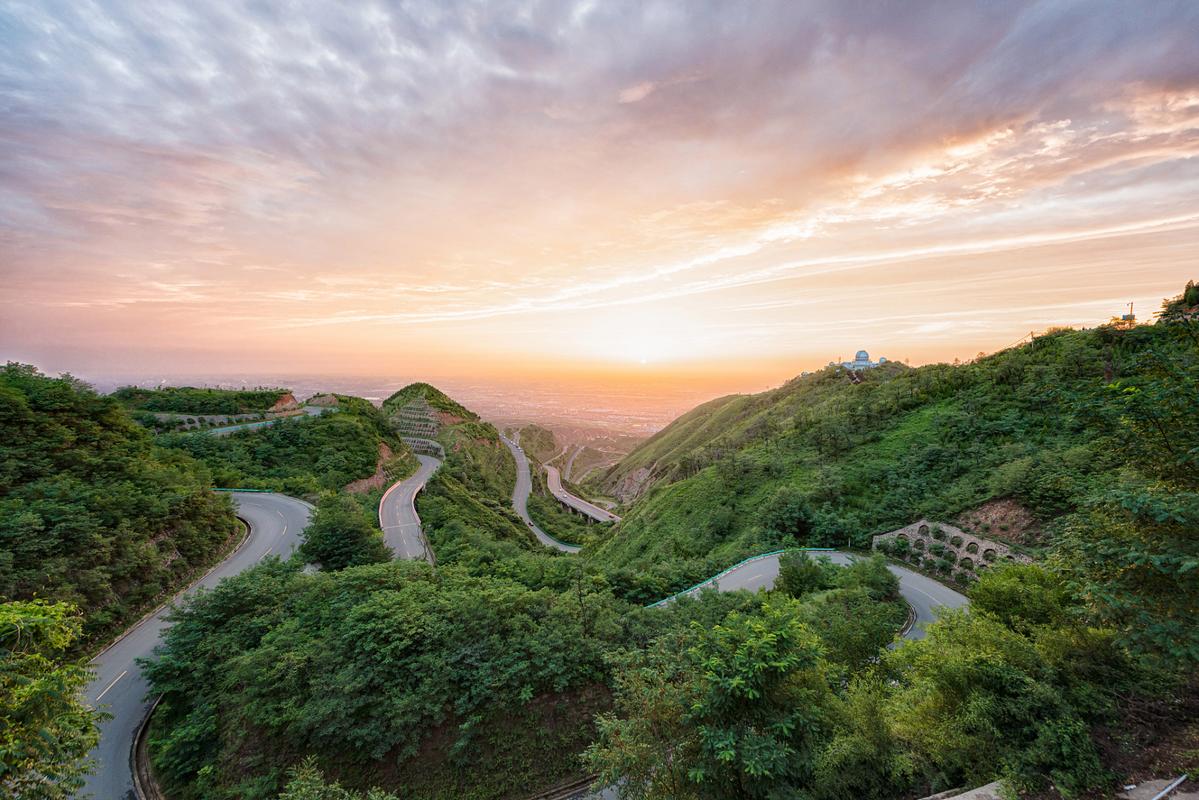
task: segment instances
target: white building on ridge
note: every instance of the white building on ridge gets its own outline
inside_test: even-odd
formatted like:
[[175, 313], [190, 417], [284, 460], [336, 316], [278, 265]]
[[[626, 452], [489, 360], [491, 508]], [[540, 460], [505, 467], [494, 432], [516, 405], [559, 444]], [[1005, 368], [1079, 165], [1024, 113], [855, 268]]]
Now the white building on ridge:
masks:
[[871, 361], [868, 351], [860, 350], [855, 355], [854, 360], [843, 362], [830, 362], [830, 366], [840, 366], [853, 371], [858, 371], [875, 368], [884, 364], [888, 361], [885, 357], [880, 357], [878, 361]]

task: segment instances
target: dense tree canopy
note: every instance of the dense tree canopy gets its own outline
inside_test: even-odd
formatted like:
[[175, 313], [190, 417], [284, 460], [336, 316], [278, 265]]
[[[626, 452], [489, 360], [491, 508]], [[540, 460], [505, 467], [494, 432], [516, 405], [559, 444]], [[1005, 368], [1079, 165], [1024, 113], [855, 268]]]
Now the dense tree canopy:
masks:
[[188, 453], [209, 466], [217, 484], [225, 487], [269, 489], [297, 495], [314, 494], [322, 490], [336, 490], [357, 479], [369, 476], [376, 470], [382, 442], [404, 458], [411, 458], [408, 449], [396, 436], [381, 413], [363, 399], [338, 396], [340, 410], [315, 417], [302, 417], [281, 421], [273, 425], [219, 437], [202, 433], [178, 433], [157, 437], [162, 446]]
[[285, 389], [230, 390], [187, 387], [167, 387], [156, 389], [145, 389], [137, 387], [122, 387], [110, 395], [127, 408], [151, 412], [168, 412], [213, 415], [227, 415], [264, 412], [274, 406], [279, 399], [289, 392]]
[[321, 499], [311, 520], [304, 532], [301, 554], [307, 561], [320, 564], [323, 569], [334, 570], [371, 563], [390, 561], [391, 554], [382, 539], [382, 534], [363, 513], [359, 505], [351, 498], [344, 495], [328, 495]]
[[73, 603], [84, 612], [83, 638], [88, 641], [119, 629], [214, 556], [239, 530], [228, 499], [212, 493], [209, 472], [187, 455], [155, 447], [150, 438], [114, 400], [98, 395], [71, 377], [51, 379], [26, 366], [10, 364], [0, 371], [0, 520], [0, 599], [43, 597]]
[[0, 603], [0, 795], [25, 800], [67, 800], [80, 788], [87, 765], [86, 756], [99, 739], [95, 724], [101, 716], [83, 704], [80, 695], [90, 676], [82, 666], [63, 658], [65, 653], [81, 632], [81, 621], [66, 603], [18, 602]]
[[[429, 797], [450, 787], [421, 785], [425, 781], [460, 781], [478, 797], [493, 796], [541, 776], [551, 779], [586, 741], [588, 705], [546, 705], [544, 698], [568, 694], [584, 697], [589, 687], [607, 682], [603, 653], [626, 634], [620, 621], [628, 609], [596, 592], [536, 592], [506, 579], [469, 577], [447, 567], [435, 572], [423, 562], [394, 562], [308, 575], [281, 563], [264, 565], [227, 581], [186, 606], [169, 629], [160, 658], [147, 668], [155, 691], [163, 693], [160, 731], [154, 743], [156, 761], [175, 798], [267, 798], [283, 777], [282, 769], [302, 754], [314, 754], [322, 766], [361, 786], [379, 769], [401, 770], [415, 796]], [[514, 720], [564, 713], [557, 739], [539, 738], [535, 765], [527, 772], [501, 759], [512, 754]], [[457, 766], [453, 771], [431, 770], [428, 761], [412, 761], [431, 736], [441, 742]], [[265, 777], [245, 778], [241, 766], [249, 756], [262, 765]], [[229, 732], [255, 730], [255, 746]], [[510, 746], [494, 750], [496, 736]]]
[[1128, 466], [1108, 491], [1091, 495], [1080, 513], [1066, 520], [1066, 535], [1055, 552], [1056, 563], [1072, 578], [1074, 589], [1086, 598], [1104, 622], [1118, 628], [1126, 642], [1141, 653], [1170, 661], [1195, 664], [1199, 657], [1199, 535], [1199, 388], [1199, 318], [1166, 320], [1154, 327], [1153, 338], [1162, 345], [1138, 351], [1132, 374], [1108, 386], [1108, 404], [1096, 407], [1096, 423], [1114, 431], [1114, 439]]

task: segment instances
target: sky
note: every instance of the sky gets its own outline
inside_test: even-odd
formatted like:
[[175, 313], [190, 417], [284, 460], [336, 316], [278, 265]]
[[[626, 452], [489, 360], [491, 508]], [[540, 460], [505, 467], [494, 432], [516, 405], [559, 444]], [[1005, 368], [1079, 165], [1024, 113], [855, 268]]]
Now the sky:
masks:
[[672, 2], [638, 1], [330, 3], [58, 2], [3, 1], [0, 17], [0, 356], [79, 375], [285, 373], [637, 382], [681, 381], [725, 391], [770, 386], [861, 350], [914, 364], [971, 358], [1055, 325], [1095, 325], [1133, 306], [1144, 319], [1199, 270], [1199, 2]]

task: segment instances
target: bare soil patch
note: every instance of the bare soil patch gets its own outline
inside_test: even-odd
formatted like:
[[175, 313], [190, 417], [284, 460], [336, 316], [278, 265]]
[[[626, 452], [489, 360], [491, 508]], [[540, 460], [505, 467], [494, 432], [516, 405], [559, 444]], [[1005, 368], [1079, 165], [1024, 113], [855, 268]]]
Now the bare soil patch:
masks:
[[1013, 499], [1000, 499], [991, 501], [961, 515], [956, 524], [964, 530], [980, 536], [1023, 545], [1032, 546], [1043, 544], [1043, 531], [1033, 514]]
[[388, 480], [384, 466], [394, 455], [390, 447], [385, 442], [379, 442], [378, 455], [375, 473], [365, 478], [359, 479], [348, 484], [343, 489], [350, 493], [363, 494], [384, 486]]

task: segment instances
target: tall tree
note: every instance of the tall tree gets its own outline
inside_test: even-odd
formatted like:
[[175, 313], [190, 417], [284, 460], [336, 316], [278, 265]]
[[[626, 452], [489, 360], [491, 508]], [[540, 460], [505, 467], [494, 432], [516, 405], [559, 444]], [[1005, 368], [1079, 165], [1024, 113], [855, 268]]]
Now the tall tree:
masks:
[[[1094, 608], [1101, 623], [1117, 628], [1133, 649], [1181, 666], [1199, 661], [1199, 627], [1193, 622], [1199, 614], [1199, 480], [1199, 425], [1195, 424], [1199, 403], [1199, 345], [1194, 320], [1163, 317], [1154, 334], [1166, 330], [1167, 345], [1143, 350], [1134, 361], [1135, 376], [1118, 381], [1109, 387], [1108, 420], [1122, 445], [1128, 467], [1120, 484], [1092, 501], [1071, 523], [1057, 550], [1058, 563], [1071, 578], [1074, 590]], [[1147, 335], [1138, 330], [1127, 335]]]
[[325, 570], [338, 570], [351, 566], [388, 561], [390, 556], [378, 530], [366, 519], [361, 509], [353, 498], [343, 495], [329, 495], [321, 500], [310, 524], [303, 534], [304, 540], [300, 551], [307, 560], [320, 563]]
[[64, 652], [81, 633], [82, 621], [68, 604], [18, 601], [0, 604], [0, 795], [28, 800], [57, 800], [74, 796], [89, 769], [85, 757], [98, 740], [96, 724], [103, 716], [83, 704], [79, 695], [90, 676], [81, 664], [61, 660]]
[[588, 759], [604, 780], [621, 780], [621, 795], [632, 798], [778, 798], [810, 778], [814, 756], [828, 726], [832, 701], [820, 639], [800, 621], [799, 603], [781, 598], [753, 614], [731, 613], [722, 623], [706, 629], [694, 624], [687, 634], [656, 646], [623, 668], [617, 682], [616, 713], [600, 717], [600, 740], [589, 750]]

